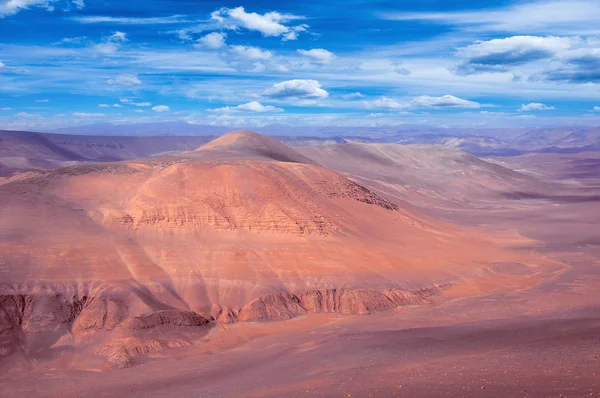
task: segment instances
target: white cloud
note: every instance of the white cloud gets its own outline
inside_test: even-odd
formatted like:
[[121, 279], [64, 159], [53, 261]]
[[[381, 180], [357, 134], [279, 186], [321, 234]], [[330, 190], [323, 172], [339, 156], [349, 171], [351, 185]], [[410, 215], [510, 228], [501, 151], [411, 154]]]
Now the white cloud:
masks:
[[284, 112], [284, 109], [268, 105], [266, 106], [257, 101], [253, 101], [248, 103], [239, 105], [234, 107], [226, 107], [206, 110], [210, 112], [221, 113], [233, 113], [243, 111], [260, 113], [273, 112]]
[[223, 28], [235, 30], [242, 28], [262, 33], [265, 37], [277, 37], [282, 36], [284, 40], [296, 40], [299, 32], [306, 30], [307, 25], [291, 26], [285, 26], [287, 22], [305, 18], [289, 14], [281, 14], [277, 12], [269, 12], [264, 14], [260, 14], [252, 12], [249, 13], [245, 11], [244, 7], [238, 7], [236, 8], [222, 8], [211, 13], [211, 19], [219, 23]]
[[117, 108], [123, 108], [123, 106], [119, 104], [116, 103], [112, 105], [112, 107]]
[[139, 113], [144, 113], [144, 111], [140, 109], [136, 109], [135, 111], [134, 109], [134, 112]]
[[459, 98], [452, 95], [445, 95], [440, 97], [426, 96], [420, 96], [415, 98], [408, 102], [400, 102], [392, 98], [386, 97], [382, 97], [376, 100], [367, 101], [363, 101], [363, 105], [368, 109], [408, 110], [409, 109], [435, 109], [439, 110], [450, 109], [477, 109], [481, 107], [479, 103]]
[[355, 93], [350, 93], [342, 95], [342, 98], [345, 99], [353, 99], [362, 98], [365, 96], [359, 92], [353, 92]]
[[110, 105], [108, 104], [99, 104], [98, 107], [103, 108], [110, 108]]
[[57, 45], [64, 44], [80, 44], [86, 40], [88, 38], [85, 36], [82, 36], [78, 37], [70, 37], [64, 38], [53, 44]]
[[369, 101], [363, 101], [363, 105], [368, 109], [406, 109], [409, 107], [408, 104], [398, 102], [391, 98], [384, 96], [378, 99]]
[[336, 56], [328, 50], [317, 48], [319, 49], [304, 50], [300, 50], [302, 49], [297, 50], [300, 54], [308, 58], [313, 62], [319, 64], [330, 64]]
[[175, 16], [163, 17], [149, 17], [145, 18], [141, 17], [122, 17], [100, 16], [82, 16], [74, 17], [71, 19], [78, 22], [87, 24], [98, 23], [133, 25], [160, 24], [170, 24], [189, 23], [196, 22], [179, 15], [173, 15]]
[[6, 67], [4, 63], [2, 62], [0, 62], [0, 69], [2, 69]]
[[10, 107], [2, 107], [4, 108], [0, 108], [0, 111], [9, 111], [13, 109]]
[[103, 55], [109, 55], [113, 54], [117, 52], [120, 46], [120, 45], [117, 44], [112, 42], [107, 42], [105, 43], [97, 44], [92, 47], [92, 49], [95, 53]]
[[214, 32], [206, 35], [197, 40], [197, 46], [212, 49], [220, 49], [226, 45], [225, 40], [227, 33]]
[[123, 42], [127, 41], [126, 33], [118, 31], [116, 31], [113, 35], [109, 36], [108, 40], [119, 42]]
[[262, 93], [263, 96], [278, 99], [309, 100], [313, 100], [327, 98], [329, 94], [326, 90], [322, 89], [318, 81], [314, 80], [304, 80], [294, 79], [275, 84], [270, 88], [266, 90]]
[[486, 72], [512, 72], [514, 81], [569, 83], [574, 84], [600, 83], [600, 44], [597, 39], [591, 38], [583, 39], [579, 37], [562, 37], [514, 36], [502, 39], [495, 39], [476, 43], [458, 50], [456, 55], [465, 60], [453, 69], [458, 75], [468, 75]]
[[573, 42], [571, 38], [556, 37], [552, 36], [547, 37], [529, 36], [515, 36], [501, 39], [494, 39], [487, 41], [481, 41], [471, 45], [462, 48], [457, 51], [456, 55], [465, 60], [457, 67], [457, 71], [462, 74], [466, 74], [482, 72], [491, 72], [506, 71], [515, 66], [551, 58], [560, 53], [570, 48]]
[[72, 116], [80, 118], [89, 118], [104, 117], [105, 115], [101, 113], [94, 113], [78, 112], [74, 112], [73, 111]]
[[31, 8], [36, 7], [44, 8], [49, 11], [54, 11], [53, 3], [57, 0], [2, 0], [0, 3], [0, 19], [7, 15], [13, 15], [17, 13], [22, 10]]
[[170, 111], [170, 107], [165, 105], [157, 105], [159, 106], [154, 106], [152, 109], [153, 111], [161, 113], [162, 112], [166, 112]]
[[107, 80], [106, 83], [113, 85], [118, 85], [129, 86], [138, 85], [142, 84], [142, 81], [138, 79], [137, 75], [133, 74], [120, 74], [122, 75], [118, 75], [113, 78]]
[[118, 51], [122, 44], [128, 40], [124, 32], [117, 31], [110, 36], [105, 38], [103, 43], [97, 44], [92, 47], [92, 51], [98, 54], [105, 55], [105, 56], [114, 54]]
[[35, 100], [36, 103], [46, 103], [51, 102], [47, 99], [42, 99], [38, 100]]
[[600, 106], [595, 106], [593, 109], [594, 112], [600, 112]]
[[257, 47], [238, 45], [234, 45], [229, 47], [230, 51], [234, 54], [243, 58], [250, 60], [267, 60], [272, 58], [273, 54], [269, 51], [261, 49]]
[[445, 109], [476, 109], [481, 107], [480, 103], [459, 98], [452, 95], [445, 95], [440, 97], [422, 96], [417, 97], [410, 102], [411, 107], [416, 108]]
[[79, 9], [81, 9], [85, 7], [85, 1], [83, 0], [72, 0], [72, 3]]
[[540, 103], [531, 103], [527, 104], [522, 104], [522, 106], [517, 110], [520, 112], [538, 111], [555, 110], [555, 108], [551, 106], [548, 106], [544, 104]]
[[435, 23], [453, 25], [461, 25], [470, 30], [477, 29], [490, 31], [513, 32], [546, 32], [551, 31], [555, 33], [576, 34], [587, 31], [597, 31], [597, 22], [600, 18], [600, 3], [594, 0], [539, 0], [534, 2], [518, 3], [509, 7], [493, 9], [487, 8], [476, 11], [438, 12], [413, 13], [407, 12], [398, 13], [394, 12], [379, 14], [382, 19], [405, 21], [410, 20], [429, 21]]
[[304, 32], [308, 30], [308, 25], [304, 24], [296, 26], [290, 27], [288, 32], [284, 34], [282, 40], [285, 41], [290, 41], [297, 40], [298, 38], [299, 33]]

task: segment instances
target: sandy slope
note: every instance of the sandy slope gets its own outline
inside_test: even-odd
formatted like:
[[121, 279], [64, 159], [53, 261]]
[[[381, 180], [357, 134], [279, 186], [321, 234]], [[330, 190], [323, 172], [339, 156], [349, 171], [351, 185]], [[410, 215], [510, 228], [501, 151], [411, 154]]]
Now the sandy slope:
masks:
[[[287, 319], [310, 312], [337, 312], [347, 314], [366, 314], [409, 304], [429, 303], [431, 295], [464, 296], [526, 288], [562, 270], [564, 266], [529, 250], [518, 249], [534, 243], [515, 234], [493, 236], [423, 216], [399, 200], [384, 197], [332, 171], [316, 165], [279, 142], [250, 132], [236, 132], [180, 157], [69, 167], [0, 185], [0, 269], [1, 281], [0, 352], [13, 358], [32, 358], [64, 344], [104, 357], [119, 366], [130, 366], [142, 353], [193, 344], [183, 331], [191, 327], [206, 327], [208, 321], [226, 322]], [[155, 334], [162, 326], [181, 331]]]
[[478, 207], [492, 205], [505, 195], [515, 192], [543, 193], [551, 190], [551, 185], [540, 181], [531, 175], [523, 174], [497, 164], [485, 161], [458, 149], [439, 146], [423, 145], [373, 144], [353, 143], [342, 145], [326, 145], [296, 148], [297, 151], [321, 165], [345, 174], [378, 191], [387, 193], [423, 207]]

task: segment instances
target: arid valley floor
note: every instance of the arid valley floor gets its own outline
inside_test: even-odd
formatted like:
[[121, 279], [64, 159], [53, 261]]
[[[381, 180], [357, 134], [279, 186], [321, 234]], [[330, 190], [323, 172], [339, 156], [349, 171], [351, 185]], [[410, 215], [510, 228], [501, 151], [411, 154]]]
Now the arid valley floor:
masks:
[[287, 146], [276, 139], [243, 130], [199, 143], [200, 147], [136, 153], [108, 161], [84, 161], [54, 142], [20, 141], [0, 156], [12, 169], [0, 178], [0, 397], [174, 396], [189, 397], [313, 397], [569, 397], [600, 396], [600, 152], [527, 153], [516, 156], [477, 157], [457, 149], [431, 145], [401, 145], [389, 143], [331, 142]]

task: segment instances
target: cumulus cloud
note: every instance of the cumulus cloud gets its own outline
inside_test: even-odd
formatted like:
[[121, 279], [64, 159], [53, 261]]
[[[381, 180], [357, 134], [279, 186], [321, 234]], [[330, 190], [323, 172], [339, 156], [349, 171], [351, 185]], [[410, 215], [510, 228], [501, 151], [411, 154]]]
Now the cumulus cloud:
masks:
[[81, 9], [85, 7], [85, 1], [83, 0], [72, 0], [72, 3], [79, 9]]
[[104, 117], [105, 115], [101, 113], [94, 113], [78, 112], [74, 112], [73, 111], [72, 116], [80, 118], [87, 118]]
[[138, 85], [142, 84], [142, 81], [134, 74], [121, 74], [107, 80], [106, 83], [113, 85], [117, 85], [128, 86]]
[[213, 109], [209, 109], [208, 112], [223, 113], [234, 113], [242, 111], [251, 112], [261, 113], [272, 112], [284, 112], [284, 109], [268, 105], [263, 105], [257, 101], [253, 101], [248, 103], [239, 105], [234, 107], [225, 107]]
[[126, 33], [117, 31], [110, 36], [106, 37], [102, 43], [92, 46], [92, 51], [98, 54], [107, 56], [116, 53], [123, 43], [127, 41]]
[[228, 46], [227, 52], [222, 52], [220, 55], [223, 61], [227, 63], [231, 67], [237, 70], [252, 72], [257, 73], [268, 71], [283, 73], [288, 71], [288, 67], [283, 63], [284, 59], [276, 57], [271, 51], [265, 50], [258, 47], [239, 45]]
[[244, 58], [248, 60], [266, 60], [271, 59], [273, 55], [270, 51], [261, 49], [257, 47], [248, 46], [240, 45], [234, 45], [229, 48], [232, 53], [240, 57]]
[[522, 104], [522, 105], [518, 110], [519, 112], [540, 111], [555, 110], [555, 108], [551, 106], [548, 106], [544, 104], [540, 103], [531, 103], [527, 104]]
[[161, 113], [170, 111], [170, 107], [165, 105], [157, 105], [152, 108], [153, 111]]
[[329, 94], [326, 90], [322, 89], [320, 84], [315, 80], [304, 80], [294, 79], [275, 84], [270, 88], [266, 90], [262, 93], [263, 96], [278, 99], [307, 100], [314, 100], [327, 98]]
[[300, 49], [296, 51], [311, 60], [311, 62], [318, 64], [330, 64], [336, 56], [328, 50], [317, 48], [319, 49], [304, 50]]
[[593, 109], [594, 112], [600, 112], [600, 106], [595, 106]]
[[285, 40], [296, 40], [299, 32], [306, 31], [307, 25], [288, 26], [287, 23], [294, 20], [305, 19], [302, 17], [289, 14], [283, 14], [276, 12], [269, 12], [264, 14], [260, 14], [252, 12], [249, 13], [245, 11], [244, 7], [239, 7], [235, 8], [222, 8], [211, 13], [211, 19], [219, 24], [222, 28], [236, 30], [243, 28], [258, 32], [267, 37], [281, 37]]
[[222, 48], [226, 45], [225, 41], [227, 34], [218, 32], [214, 32], [206, 35], [197, 40], [196, 46], [202, 48], [214, 49], [218, 49]]
[[544, 72], [535, 78], [540, 77], [544, 80], [553, 82], [578, 84], [591, 83], [600, 83], [600, 48], [580, 48], [567, 51], [561, 55], [560, 59], [563, 63], [561, 66]]
[[[464, 60], [454, 69], [457, 74], [465, 75], [486, 72], [505, 72], [512, 71], [515, 75], [515, 81], [522, 81], [523, 71], [528, 71], [527, 81], [542, 81], [560, 83], [582, 84], [587, 83], [600, 83], [600, 49], [596, 40], [590, 39], [585, 40], [577, 37], [562, 37], [515, 36], [506, 38], [479, 42], [460, 49], [455, 54]], [[516, 68], [529, 67], [524, 70]]]
[[495, 39], [487, 41], [481, 41], [458, 50], [456, 55], [465, 60], [457, 66], [456, 72], [460, 74], [468, 74], [486, 72], [499, 72], [506, 71], [515, 66], [551, 58], [557, 54], [570, 48], [572, 43], [572, 39], [559, 37], [515, 36], [502, 39]]

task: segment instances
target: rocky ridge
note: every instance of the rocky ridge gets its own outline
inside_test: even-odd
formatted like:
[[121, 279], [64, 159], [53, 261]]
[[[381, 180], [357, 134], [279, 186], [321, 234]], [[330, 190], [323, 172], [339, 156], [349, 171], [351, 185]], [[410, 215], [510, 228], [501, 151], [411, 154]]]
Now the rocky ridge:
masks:
[[[334, 313], [352, 315], [364, 315], [388, 310], [407, 305], [421, 305], [429, 303], [429, 298], [439, 292], [443, 287], [434, 286], [414, 291], [408, 291], [392, 288], [382, 291], [362, 289], [322, 289], [293, 294], [288, 292], [274, 293], [253, 300], [240, 309], [221, 308], [215, 317], [208, 314], [199, 314], [188, 310], [174, 309], [162, 310], [139, 315], [133, 315], [128, 303], [116, 297], [100, 293], [92, 298], [86, 295], [68, 297], [61, 293], [19, 294], [0, 294], [0, 358], [19, 352], [25, 355], [50, 347], [63, 341], [65, 336], [69, 337], [67, 345], [76, 344], [76, 338], [99, 332], [109, 333], [106, 343], [97, 349], [96, 353], [107, 358], [116, 367], [127, 367], [135, 364], [137, 358], [153, 350], [192, 344], [185, 340], [157, 342], [152, 339], [144, 339], [136, 334], [164, 327], [185, 328], [209, 327], [217, 323], [280, 321], [312, 313]], [[45, 334], [50, 334], [54, 337], [42, 344], [40, 337]], [[137, 348], [127, 347], [131, 338], [138, 341]]]

